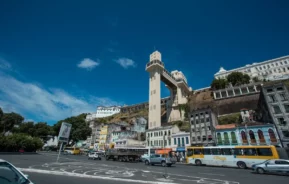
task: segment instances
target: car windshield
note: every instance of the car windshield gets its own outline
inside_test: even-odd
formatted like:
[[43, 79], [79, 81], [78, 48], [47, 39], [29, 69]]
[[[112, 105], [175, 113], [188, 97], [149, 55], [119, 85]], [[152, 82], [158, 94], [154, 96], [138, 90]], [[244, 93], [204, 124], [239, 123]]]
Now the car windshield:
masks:
[[6, 162], [0, 162], [0, 183], [3, 184], [24, 184], [28, 183], [28, 180], [13, 167], [13, 166]]

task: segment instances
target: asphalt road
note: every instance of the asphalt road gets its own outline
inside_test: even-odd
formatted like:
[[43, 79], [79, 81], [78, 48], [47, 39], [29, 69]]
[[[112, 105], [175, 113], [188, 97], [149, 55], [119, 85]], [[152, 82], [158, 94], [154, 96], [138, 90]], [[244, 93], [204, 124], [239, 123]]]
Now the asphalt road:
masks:
[[263, 184], [282, 183], [287, 183], [289, 179], [289, 176], [263, 175], [255, 174], [250, 170], [244, 170], [232, 168], [213, 167], [201, 166], [202, 167], [184, 165], [178, 164], [173, 167], [147, 166], [142, 163], [131, 163], [100, 160], [89, 160], [84, 156], [67, 156], [61, 155], [59, 163], [56, 163], [57, 153], [42, 153], [37, 155], [0, 155], [0, 159], [7, 160], [19, 168], [26, 174], [28, 174], [30, 179], [36, 184], [60, 184], [67, 183], [71, 184], [84, 182], [89, 184], [93, 182], [106, 184], [115, 183], [116, 181], [120, 184], [134, 183], [169, 184], [175, 183], [184, 184], [204, 183], [211, 184], [254, 184], [258, 182]]

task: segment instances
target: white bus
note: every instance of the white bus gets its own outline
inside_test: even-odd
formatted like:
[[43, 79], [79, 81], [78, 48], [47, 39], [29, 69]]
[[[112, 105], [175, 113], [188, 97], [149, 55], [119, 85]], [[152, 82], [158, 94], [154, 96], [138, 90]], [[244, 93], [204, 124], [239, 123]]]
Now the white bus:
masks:
[[200, 166], [201, 165], [226, 166], [229, 167], [238, 167], [243, 169], [249, 168], [254, 164], [262, 162], [269, 159], [279, 159], [279, 156], [275, 146], [214, 146], [210, 147], [186, 147], [187, 155], [186, 160], [188, 164], [192, 164]]

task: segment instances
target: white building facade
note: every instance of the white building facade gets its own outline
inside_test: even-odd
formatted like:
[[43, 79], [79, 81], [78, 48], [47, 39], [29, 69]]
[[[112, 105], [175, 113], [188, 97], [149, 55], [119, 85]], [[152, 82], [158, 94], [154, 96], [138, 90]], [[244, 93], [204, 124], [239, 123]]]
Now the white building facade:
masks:
[[173, 126], [166, 126], [160, 127], [153, 129], [148, 129], [146, 133], [146, 148], [154, 149], [167, 148], [171, 148], [172, 145], [171, 140], [172, 135], [177, 133], [179, 132], [179, 128], [175, 125]]
[[191, 145], [190, 140], [190, 133], [188, 132], [179, 132], [177, 133], [172, 135], [171, 140], [172, 144], [171, 149], [172, 147], [173, 151], [185, 152], [185, 149], [186, 147]]
[[121, 107], [119, 106], [103, 107], [105, 106], [98, 106], [96, 111], [95, 113], [91, 113], [86, 116], [86, 121], [90, 121], [96, 118], [101, 118], [111, 116], [115, 114], [120, 113], [121, 109]]
[[240, 72], [248, 74], [251, 78], [256, 77], [257, 77], [262, 80], [262, 79], [271, 80], [269, 81], [276, 80], [285, 79], [289, 78], [289, 56], [283, 56], [285, 57], [281, 57], [261, 62], [257, 63], [249, 64], [243, 67], [238, 68], [226, 71], [222, 66], [220, 69], [214, 76], [216, 79], [219, 78], [226, 78], [230, 73], [235, 72]]

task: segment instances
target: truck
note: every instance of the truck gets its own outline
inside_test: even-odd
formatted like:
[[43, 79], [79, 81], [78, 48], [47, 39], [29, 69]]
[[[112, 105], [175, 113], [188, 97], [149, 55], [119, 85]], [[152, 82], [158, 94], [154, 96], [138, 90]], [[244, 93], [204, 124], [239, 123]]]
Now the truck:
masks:
[[111, 160], [111, 159], [115, 161], [128, 162], [137, 162], [141, 161], [141, 157], [142, 155], [147, 153], [148, 151], [148, 149], [144, 148], [134, 148], [129, 147], [125, 148], [115, 148], [106, 150], [105, 155], [106, 160]]

